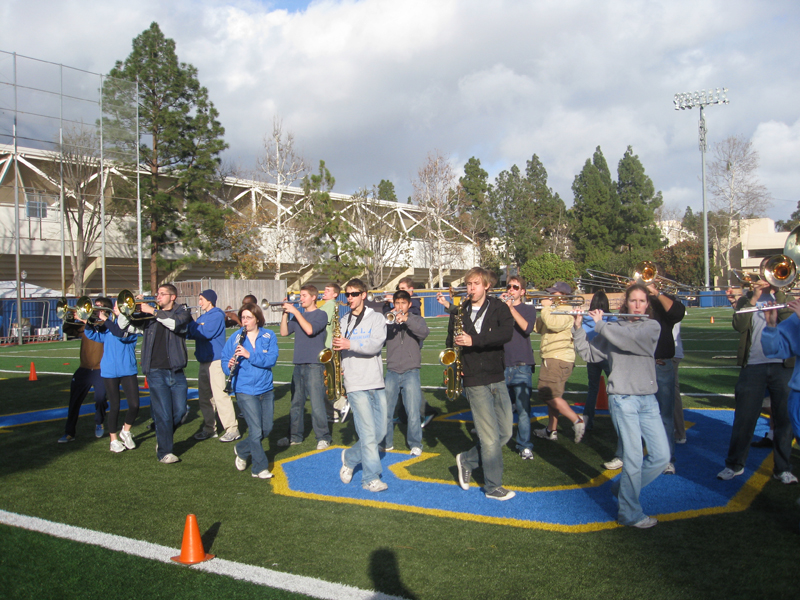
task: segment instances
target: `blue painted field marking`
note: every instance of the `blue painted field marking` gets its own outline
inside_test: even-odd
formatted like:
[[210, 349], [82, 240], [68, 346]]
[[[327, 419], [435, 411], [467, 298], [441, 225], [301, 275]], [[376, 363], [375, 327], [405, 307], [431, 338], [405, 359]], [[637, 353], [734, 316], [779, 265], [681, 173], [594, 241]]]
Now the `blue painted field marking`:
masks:
[[[551, 487], [505, 485], [518, 493], [514, 499], [500, 503], [486, 499], [478, 487], [461, 490], [450, 472], [442, 472], [442, 479], [431, 479], [413, 476], [413, 464], [437, 456], [427, 452], [417, 459], [406, 453], [388, 452], [382, 455], [383, 479], [390, 488], [385, 492], [374, 494], [361, 488], [360, 470], [356, 471], [351, 484], [345, 485], [339, 479], [341, 448], [332, 447], [324, 451], [314, 451], [275, 463], [274, 491], [284, 495], [513, 526], [573, 532], [586, 532], [616, 527], [616, 502], [610, 493], [610, 480], [619, 473], [606, 471], [582, 485]], [[727, 409], [686, 409], [687, 417], [694, 424], [687, 429], [688, 443], [676, 449], [678, 474], [660, 477], [642, 491], [641, 500], [647, 512], [665, 521], [746, 509], [768, 480], [772, 466], [770, 449], [751, 449], [744, 476], [721, 482], [715, 476], [724, 466], [724, 452], [727, 446], [734, 411]], [[439, 418], [453, 422], [468, 421], [468, 412]], [[761, 418], [755, 435], [763, 435], [767, 428], [766, 420]]]

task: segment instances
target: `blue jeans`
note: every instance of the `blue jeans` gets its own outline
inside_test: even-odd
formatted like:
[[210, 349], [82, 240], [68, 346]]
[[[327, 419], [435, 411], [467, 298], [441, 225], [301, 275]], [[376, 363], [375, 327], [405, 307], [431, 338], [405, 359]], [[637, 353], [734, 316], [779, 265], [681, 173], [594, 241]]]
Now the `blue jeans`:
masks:
[[[622, 443], [623, 455], [623, 469], [619, 480], [613, 484], [612, 488], [618, 495], [619, 505], [618, 520], [621, 525], [632, 525], [645, 518], [639, 499], [641, 489], [656, 479], [663, 471], [669, 461], [669, 446], [656, 399], [654, 395], [614, 395], [609, 396], [609, 406], [613, 406], [611, 416]], [[642, 439], [646, 445], [648, 453], [647, 457], [643, 456]]]
[[382, 443], [385, 448], [393, 448], [393, 440], [394, 426], [393, 417], [399, 394], [402, 390], [404, 408], [407, 414], [407, 444], [409, 448], [422, 448], [422, 430], [420, 416], [420, 406], [422, 398], [422, 393], [420, 379], [420, 369], [416, 368], [402, 373], [387, 371], [385, 378], [385, 390], [387, 401], [386, 433]]
[[262, 445], [262, 440], [268, 436], [273, 426], [274, 404], [274, 389], [258, 395], [252, 395], [236, 392], [237, 404], [244, 416], [248, 427], [248, 436], [236, 445], [236, 454], [243, 460], [252, 459], [251, 472], [256, 475], [269, 468], [269, 463]]
[[518, 416], [517, 447], [518, 452], [524, 449], [533, 450], [533, 445], [530, 440], [531, 423], [530, 418], [530, 400], [532, 392], [532, 369], [530, 365], [519, 365], [505, 368], [505, 381], [511, 403], [516, 406]]
[[325, 392], [324, 379], [325, 365], [321, 363], [314, 364], [295, 364], [292, 379], [292, 394], [290, 414], [290, 440], [299, 443], [304, 440], [304, 409], [306, 397], [310, 397], [312, 425], [317, 441], [323, 440], [330, 443], [332, 438], [329, 429], [325, 401]]
[[187, 410], [187, 400], [188, 384], [183, 371], [174, 372], [168, 369], [151, 369], [147, 375], [150, 390], [151, 404], [151, 411], [155, 425], [158, 446], [157, 455], [159, 460], [173, 451], [173, 433], [180, 425], [183, 417]]
[[503, 470], [502, 449], [512, 436], [513, 426], [513, 413], [507, 387], [503, 381], [482, 386], [473, 386], [465, 387], [465, 393], [469, 402], [474, 422], [479, 438], [479, 444], [461, 454], [462, 464], [466, 464], [473, 471], [482, 465], [485, 483], [484, 492], [490, 493], [502, 486], [502, 476]]
[[670, 455], [669, 459], [673, 464], [675, 460], [674, 425], [674, 402], [675, 372], [671, 359], [665, 359], [663, 365], [656, 363], [656, 378], [658, 389], [656, 393], [656, 399], [660, 410], [661, 418], [667, 437]]
[[745, 466], [755, 428], [762, 409], [765, 388], [769, 391], [772, 417], [774, 428], [773, 453], [775, 474], [791, 470], [790, 460], [792, 440], [792, 429], [788, 409], [789, 390], [788, 385], [793, 370], [784, 367], [782, 363], [766, 363], [746, 366], [741, 369], [735, 388], [735, 409], [728, 454], [725, 462], [727, 467], [737, 471]]
[[600, 386], [600, 380], [604, 371], [607, 379], [610, 374], [610, 367], [607, 359], [602, 361], [595, 363], [587, 363], [588, 384], [587, 397], [585, 404], [583, 415], [587, 430], [591, 430], [593, 427], [597, 398]]
[[378, 449], [379, 436], [384, 435], [387, 410], [387, 403], [385, 389], [378, 389], [348, 392], [347, 398], [351, 407], [357, 433], [359, 440], [351, 447], [345, 450], [343, 457], [344, 463], [347, 467], [352, 469], [360, 463], [362, 464], [362, 487], [366, 487], [371, 481], [379, 478], [382, 471]]

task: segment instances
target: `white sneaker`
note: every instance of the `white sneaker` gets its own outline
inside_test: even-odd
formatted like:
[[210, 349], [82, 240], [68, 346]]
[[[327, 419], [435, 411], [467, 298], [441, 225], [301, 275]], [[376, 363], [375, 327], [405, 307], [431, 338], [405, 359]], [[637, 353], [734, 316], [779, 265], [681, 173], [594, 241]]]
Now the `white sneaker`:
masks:
[[168, 453], [158, 461], [164, 464], [171, 464], [175, 463], [180, 462], [180, 459], [175, 455], [171, 453]]
[[657, 520], [653, 517], [646, 516], [642, 520], [630, 526], [637, 528], [644, 529], [653, 527], [657, 524]]
[[623, 462], [620, 458], [616, 457], [611, 460], [602, 464], [606, 470], [620, 470], [623, 466]]
[[353, 469], [347, 467], [345, 463], [345, 450], [342, 451], [342, 466], [340, 470], [340, 478], [343, 483], [348, 484], [351, 482], [353, 474]]
[[798, 483], [798, 478], [789, 471], [785, 471], [778, 474], [774, 474], [773, 477], [774, 479], [779, 480], [785, 485], [796, 484]]
[[673, 463], [668, 463], [664, 470], [662, 474], [674, 474], [677, 472]]
[[730, 480], [737, 476], [743, 475], [744, 468], [735, 471], [727, 467], [717, 474], [717, 478], [721, 480]]
[[418, 447], [411, 448], [410, 455], [415, 456], [421, 456], [422, 452], [422, 449]]
[[379, 492], [384, 491], [388, 489], [388, 485], [380, 479], [374, 479], [367, 484], [364, 488], [371, 492]]
[[110, 451], [116, 453], [120, 453], [124, 451], [125, 447], [121, 441], [117, 440], [114, 440], [110, 442]]
[[239, 433], [238, 429], [234, 429], [224, 433], [223, 435], [219, 437], [219, 441], [224, 443], [231, 442], [237, 440], [241, 438], [241, 434]]
[[273, 477], [273, 473], [271, 472], [267, 469], [266, 469], [258, 473], [252, 473], [252, 477], [257, 478], [264, 479], [268, 479]]
[[123, 429], [119, 433], [119, 438], [127, 449], [135, 449], [136, 445], [130, 432]]
[[581, 442], [584, 436], [585, 432], [585, 423], [581, 418], [579, 421], [573, 424], [574, 436], [574, 441], [576, 444]]
[[339, 410], [340, 418], [340, 422], [343, 423], [346, 419], [351, 409], [349, 402], [348, 402]]
[[527, 448], [525, 448], [519, 452], [521, 459], [526, 460], [533, 460], [534, 456], [531, 450]]
[[330, 442], [329, 442], [325, 440], [319, 440], [316, 447], [317, 450], [322, 450], [326, 449], [330, 446]]
[[234, 446], [235, 458], [235, 466], [239, 471], [243, 471], [245, 470], [247, 466], [247, 461], [239, 457], [235, 447]]

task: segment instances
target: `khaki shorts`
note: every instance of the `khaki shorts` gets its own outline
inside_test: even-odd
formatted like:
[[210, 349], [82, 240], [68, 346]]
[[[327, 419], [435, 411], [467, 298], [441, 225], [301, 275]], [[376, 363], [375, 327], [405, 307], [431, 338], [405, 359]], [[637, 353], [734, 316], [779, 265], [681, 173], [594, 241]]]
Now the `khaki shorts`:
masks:
[[538, 381], [538, 388], [539, 400], [542, 402], [548, 402], [555, 398], [563, 397], [565, 389], [565, 385], [571, 374], [574, 367], [574, 363], [551, 358], [543, 359]]

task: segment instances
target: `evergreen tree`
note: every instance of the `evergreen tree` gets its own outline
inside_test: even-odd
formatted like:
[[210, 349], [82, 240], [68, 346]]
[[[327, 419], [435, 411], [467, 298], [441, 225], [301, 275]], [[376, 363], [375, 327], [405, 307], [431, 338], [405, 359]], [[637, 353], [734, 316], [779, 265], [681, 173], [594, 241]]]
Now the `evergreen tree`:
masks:
[[326, 166], [324, 160], [320, 160], [318, 173], [303, 178], [304, 193], [306, 198], [303, 213], [300, 220], [306, 230], [303, 237], [309, 240], [314, 257], [314, 262], [318, 271], [327, 278], [336, 281], [345, 281], [360, 274], [363, 269], [361, 259], [369, 253], [368, 249], [359, 247], [352, 239], [353, 228], [342, 216], [330, 194], [335, 184], [335, 180]]
[[490, 240], [495, 231], [495, 227], [489, 195], [488, 173], [481, 166], [480, 160], [472, 156], [464, 166], [465, 175], [459, 179], [459, 191], [464, 210], [460, 216], [461, 225], [465, 232], [476, 241], [480, 254], [480, 262], [482, 267], [496, 266], [497, 260], [490, 246]]
[[787, 232], [791, 231], [800, 224], [800, 201], [798, 201], [796, 210], [792, 213], [787, 221], [780, 220], [776, 221], [776, 231]]
[[615, 186], [611, 179], [607, 164], [598, 145], [592, 160], [587, 160], [580, 174], [576, 176], [572, 186], [574, 197], [573, 206], [570, 211], [571, 221], [571, 233], [570, 237], [574, 244], [578, 262], [590, 262], [614, 252], [618, 244], [619, 209]]
[[661, 233], [655, 222], [654, 211], [663, 204], [661, 192], [656, 193], [652, 180], [647, 176], [638, 156], [633, 154], [632, 149], [629, 145], [618, 166], [617, 194], [620, 205], [620, 245], [626, 247], [629, 252], [634, 248], [654, 250], [665, 246]]
[[562, 256], [566, 255], [567, 213], [566, 207], [562, 199], [547, 184], [547, 171], [535, 153], [531, 160], [527, 161], [526, 168], [526, 187], [528, 191], [525, 203], [530, 205], [529, 213], [533, 220], [528, 223], [529, 235], [529, 250], [525, 253], [528, 258], [543, 252], [557, 254]]
[[[142, 203], [143, 217], [148, 226], [143, 236], [149, 236], [150, 256], [150, 287], [153, 292], [160, 284], [159, 268], [175, 268], [188, 261], [197, 259], [197, 253], [208, 253], [214, 250], [214, 243], [223, 233], [225, 212], [210, 196], [220, 183], [215, 173], [220, 161], [219, 155], [227, 146], [223, 140], [224, 130], [218, 120], [218, 113], [209, 99], [207, 89], [199, 84], [196, 67], [178, 61], [174, 41], [165, 37], [157, 23], [153, 22], [150, 27], [133, 40], [133, 52], [123, 61], [118, 61], [110, 73], [111, 78], [139, 81], [139, 116], [142, 134], [149, 143], [140, 144], [141, 158], [149, 175], [142, 181]], [[110, 107], [115, 106], [114, 98], [119, 90], [110, 79], [104, 91]], [[162, 252], [173, 251], [178, 244], [184, 248], [184, 258], [177, 260], [166, 259]], [[130, 119], [130, 114], [121, 115], [118, 120]]]
[[527, 218], [524, 212], [525, 183], [518, 167], [514, 164], [510, 170], [499, 173], [489, 191], [489, 204], [495, 229], [495, 235], [499, 238], [502, 249], [500, 259], [508, 266], [525, 264], [528, 251], [527, 244], [532, 234], [530, 229], [526, 229]]
[[383, 200], [397, 202], [397, 198], [394, 185], [390, 180], [384, 180], [382, 179], [377, 187], [378, 199]]

